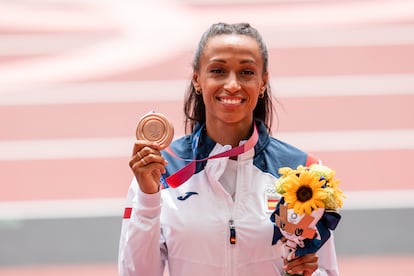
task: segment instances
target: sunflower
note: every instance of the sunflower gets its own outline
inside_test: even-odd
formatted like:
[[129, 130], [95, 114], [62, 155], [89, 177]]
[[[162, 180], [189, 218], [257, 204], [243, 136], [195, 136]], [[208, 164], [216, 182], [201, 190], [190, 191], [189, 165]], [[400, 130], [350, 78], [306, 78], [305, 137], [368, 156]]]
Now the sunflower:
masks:
[[299, 215], [304, 213], [309, 214], [314, 210], [325, 207], [324, 200], [326, 198], [326, 194], [322, 186], [325, 184], [325, 180], [320, 180], [319, 176], [313, 172], [306, 170], [301, 170], [299, 174], [288, 174], [283, 181], [283, 188], [285, 192], [283, 195], [286, 203], [288, 204], [288, 208], [293, 208], [295, 213], [299, 214]]
[[289, 167], [282, 167], [281, 169], [280, 167], [278, 171], [280, 175], [285, 176], [286, 176], [291, 173], [295, 173], [296, 171]]
[[279, 174], [283, 176], [281, 177], [287, 176], [291, 174], [299, 174], [304, 171], [307, 170], [308, 170], [308, 168], [301, 165], [300, 165], [296, 168], [298, 169], [293, 169], [289, 167], [283, 167], [278, 169]]
[[286, 192], [284, 188], [285, 187], [285, 183], [290, 181], [291, 174], [292, 175], [298, 175], [303, 171], [308, 169], [306, 167], [299, 165], [296, 170], [289, 167], [285, 167], [279, 168], [279, 170], [278, 171], [281, 176], [279, 178], [276, 182], [275, 186], [276, 190], [279, 194], [283, 194]]

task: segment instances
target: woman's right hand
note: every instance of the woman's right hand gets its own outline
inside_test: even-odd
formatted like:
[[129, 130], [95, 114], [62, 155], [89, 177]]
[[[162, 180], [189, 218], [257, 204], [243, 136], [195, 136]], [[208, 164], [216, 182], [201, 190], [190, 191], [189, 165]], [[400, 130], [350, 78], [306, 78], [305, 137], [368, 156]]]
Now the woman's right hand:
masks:
[[150, 142], [143, 140], [137, 140], [134, 145], [132, 155], [130, 160], [129, 165], [133, 172], [136, 178], [140, 188], [142, 192], [149, 194], [157, 193], [160, 188], [160, 180], [161, 174], [166, 173], [165, 167], [168, 163], [162, 156], [160, 152], [160, 147], [158, 144]]

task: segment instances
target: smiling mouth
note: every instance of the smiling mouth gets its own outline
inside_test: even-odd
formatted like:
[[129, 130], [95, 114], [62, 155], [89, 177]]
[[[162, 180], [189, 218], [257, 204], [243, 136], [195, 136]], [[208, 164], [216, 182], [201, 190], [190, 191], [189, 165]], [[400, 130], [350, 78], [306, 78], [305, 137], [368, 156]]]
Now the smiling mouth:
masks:
[[218, 98], [218, 100], [222, 103], [230, 105], [234, 105], [241, 104], [244, 100], [241, 98]]

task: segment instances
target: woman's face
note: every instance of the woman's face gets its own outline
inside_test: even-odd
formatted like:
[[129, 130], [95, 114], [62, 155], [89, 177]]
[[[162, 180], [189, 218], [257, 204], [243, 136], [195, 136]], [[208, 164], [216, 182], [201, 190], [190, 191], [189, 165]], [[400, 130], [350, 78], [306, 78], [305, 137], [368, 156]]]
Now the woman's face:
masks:
[[253, 118], [253, 112], [257, 103], [259, 95], [264, 92], [269, 74], [263, 72], [263, 61], [261, 52], [258, 44], [255, 39], [244, 35], [217, 35], [208, 40], [203, 52], [200, 57], [199, 65], [199, 71], [194, 73], [193, 80], [193, 84], [196, 90], [201, 90], [206, 110], [206, 121], [207, 125], [217, 122], [222, 122], [228, 124], [236, 124], [244, 126], [251, 126]]

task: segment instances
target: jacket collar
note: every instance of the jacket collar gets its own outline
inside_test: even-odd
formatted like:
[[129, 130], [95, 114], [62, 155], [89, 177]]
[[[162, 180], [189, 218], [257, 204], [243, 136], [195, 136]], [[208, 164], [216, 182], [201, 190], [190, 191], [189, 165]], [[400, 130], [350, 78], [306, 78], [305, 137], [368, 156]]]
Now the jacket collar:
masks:
[[[193, 143], [196, 147], [195, 151], [193, 145], [193, 150], [195, 153], [195, 159], [202, 159], [208, 157], [215, 146], [216, 142], [209, 137], [206, 133], [205, 128], [205, 124], [197, 124], [191, 136]], [[262, 151], [269, 142], [269, 134], [264, 123], [258, 120], [255, 121], [257, 127], [259, 138], [254, 148], [256, 155]]]

